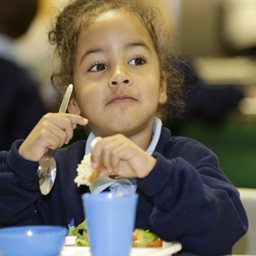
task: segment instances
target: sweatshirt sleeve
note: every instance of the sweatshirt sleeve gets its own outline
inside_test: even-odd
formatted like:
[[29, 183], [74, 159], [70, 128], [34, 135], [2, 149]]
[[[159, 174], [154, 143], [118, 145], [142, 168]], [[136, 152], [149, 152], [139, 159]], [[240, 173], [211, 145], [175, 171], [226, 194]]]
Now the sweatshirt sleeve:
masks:
[[20, 225], [33, 224], [37, 218], [36, 213], [37, 213], [35, 203], [40, 194], [39, 193], [39, 189], [37, 173], [38, 163], [26, 160], [20, 156], [18, 152], [18, 148], [22, 141], [16, 141], [8, 152], [4, 151], [0, 153], [0, 227], [3, 226], [15, 225], [17, 222]]
[[142, 191], [153, 203], [154, 207], [150, 217], [150, 228], [164, 240], [169, 241], [177, 240], [181, 242], [185, 251], [195, 252], [198, 255], [221, 255], [230, 253], [233, 245], [246, 231], [248, 226], [246, 214], [239, 198], [239, 193], [219, 168], [218, 160], [212, 152], [202, 145], [192, 140], [188, 140], [184, 145], [175, 151], [179, 152], [173, 157], [166, 157], [156, 151], [154, 155], [157, 160], [155, 167], [152, 171], [146, 178], [138, 180], [138, 189]]

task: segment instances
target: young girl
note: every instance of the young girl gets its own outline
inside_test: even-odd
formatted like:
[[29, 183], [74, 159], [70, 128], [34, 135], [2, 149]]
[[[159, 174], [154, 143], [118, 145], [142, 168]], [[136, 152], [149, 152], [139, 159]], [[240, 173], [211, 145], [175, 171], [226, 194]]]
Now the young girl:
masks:
[[[9, 152], [0, 152], [0, 225], [50, 224], [67, 226], [70, 219], [74, 219], [76, 224], [80, 223], [84, 218], [80, 194], [90, 191], [95, 192], [103, 184], [103, 189], [108, 176], [117, 175], [127, 181], [127, 185], [135, 188], [139, 198], [136, 220], [136, 228], [149, 229], [167, 241], [177, 240], [181, 242], [184, 251], [204, 255], [220, 255], [230, 253], [233, 245], [247, 230], [247, 219], [237, 191], [220, 169], [218, 161], [214, 153], [199, 143], [191, 139], [171, 136], [170, 130], [162, 127], [161, 119], [157, 118], [159, 107], [167, 102], [167, 89], [173, 90], [171, 104], [178, 109], [182, 105], [179, 99], [180, 89], [176, 80], [176, 73], [166, 65], [167, 54], [164, 46], [157, 36], [154, 20], [156, 16], [153, 11], [132, 0], [77, 0], [65, 8], [59, 16], [54, 30], [50, 34], [50, 38], [54, 42], [61, 61], [57, 81], [62, 93], [66, 84], [74, 83], [74, 93], [69, 105], [68, 113], [49, 113], [43, 117], [24, 141], [16, 141]], [[55, 150], [55, 159], [57, 163], [57, 177], [51, 193], [45, 196], [40, 193], [37, 174], [38, 162], [49, 149]], [[78, 188], [74, 182], [77, 167], [85, 153], [90, 153], [93, 167], [101, 166], [100, 182], [93, 187], [82, 186]], [[86, 141], [80, 140], [66, 147], [61, 147], [69, 142], [77, 125], [85, 126], [87, 122], [91, 133]], [[91, 143], [96, 136], [95, 144], [91, 149]]]

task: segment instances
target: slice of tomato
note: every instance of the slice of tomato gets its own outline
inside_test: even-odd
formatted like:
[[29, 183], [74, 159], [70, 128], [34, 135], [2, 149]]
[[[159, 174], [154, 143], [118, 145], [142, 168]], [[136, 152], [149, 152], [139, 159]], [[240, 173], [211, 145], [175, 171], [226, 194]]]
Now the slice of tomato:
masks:
[[163, 243], [161, 239], [158, 239], [154, 241], [145, 247], [155, 248], [158, 247], [162, 247], [163, 245]]
[[133, 233], [133, 241], [136, 241], [138, 238], [138, 232], [136, 228]]
[[149, 244], [148, 244], [144, 246], [142, 246], [138, 245], [139, 233], [137, 229], [135, 229], [133, 233], [132, 247], [146, 247], [153, 248], [162, 247], [163, 243], [161, 239], [159, 239], [159, 238], [155, 240]]

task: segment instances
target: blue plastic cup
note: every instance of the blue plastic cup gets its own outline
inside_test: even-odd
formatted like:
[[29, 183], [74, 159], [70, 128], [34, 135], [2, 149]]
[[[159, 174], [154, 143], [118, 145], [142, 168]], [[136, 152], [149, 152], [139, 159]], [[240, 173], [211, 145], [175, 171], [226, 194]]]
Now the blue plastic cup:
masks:
[[99, 194], [91, 194], [87, 193], [82, 196], [83, 203], [87, 224], [90, 247], [92, 256], [129, 256], [132, 244], [132, 236], [134, 228], [138, 194], [125, 194], [104, 192]]

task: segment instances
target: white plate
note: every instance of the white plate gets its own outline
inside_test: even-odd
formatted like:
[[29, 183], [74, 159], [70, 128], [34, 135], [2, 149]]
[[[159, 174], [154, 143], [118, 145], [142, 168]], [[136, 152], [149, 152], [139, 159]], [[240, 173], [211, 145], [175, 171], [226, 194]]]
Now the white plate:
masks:
[[[164, 243], [163, 247], [161, 248], [132, 248], [131, 255], [129, 256], [169, 256], [181, 250], [182, 247], [180, 243], [174, 242], [170, 243]], [[68, 246], [64, 246], [62, 252], [61, 251], [61, 256], [91, 256], [89, 248], [89, 247]]]

